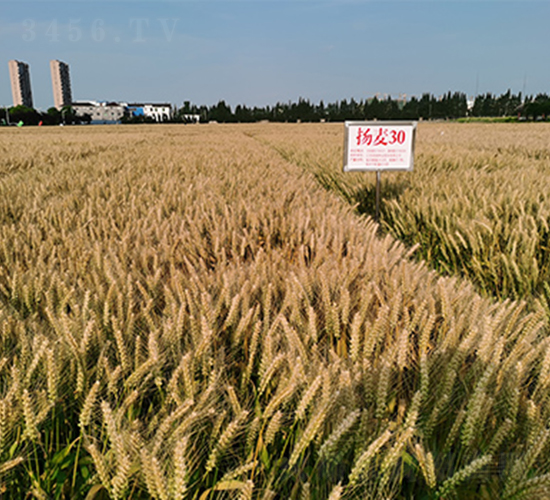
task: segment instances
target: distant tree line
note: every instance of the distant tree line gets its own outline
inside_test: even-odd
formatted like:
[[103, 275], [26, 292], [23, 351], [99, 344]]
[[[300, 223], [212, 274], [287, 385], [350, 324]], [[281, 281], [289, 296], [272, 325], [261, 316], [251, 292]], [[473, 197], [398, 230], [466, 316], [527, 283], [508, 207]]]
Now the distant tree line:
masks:
[[76, 116], [73, 110], [69, 105], [59, 110], [54, 107], [49, 108], [45, 113], [22, 105], [6, 108], [0, 108], [0, 125], [16, 125], [21, 122], [25, 125], [53, 125], [90, 123], [91, 117], [86, 116], [82, 117]]
[[233, 111], [224, 100], [210, 107], [193, 105], [189, 102], [185, 102], [183, 107], [176, 111], [175, 119], [191, 115], [199, 115], [202, 121], [233, 122], [254, 122], [266, 120], [273, 122], [308, 122], [377, 119], [403, 119], [458, 118], [467, 114], [467, 104], [465, 94], [455, 93], [449, 93], [439, 99], [425, 93], [420, 99], [414, 97], [407, 101], [387, 97], [383, 99], [376, 97], [364, 100], [346, 99], [332, 103], [325, 104], [322, 100], [317, 104], [311, 103], [308, 99], [300, 98], [298, 102], [278, 103], [272, 106], [258, 107], [249, 108], [245, 105], [237, 105]]
[[249, 107], [239, 104], [233, 109], [223, 100], [212, 106], [198, 106], [187, 101], [175, 113], [174, 122], [186, 122], [189, 116], [198, 115], [201, 122], [215, 121], [223, 123], [268, 121], [275, 122], [307, 122], [357, 120], [383, 120], [402, 119], [411, 120], [454, 119], [472, 117], [514, 117], [533, 120], [544, 119], [550, 116], [550, 96], [543, 94], [523, 98], [521, 93], [514, 94], [509, 90], [500, 96], [488, 93], [477, 96], [472, 106], [469, 108], [466, 94], [459, 92], [449, 92], [440, 97], [425, 93], [420, 98], [414, 97], [407, 100], [394, 98], [390, 96], [382, 98], [375, 97], [363, 100], [348, 99], [326, 104], [321, 100], [317, 105], [307, 99], [301, 98], [297, 102], [277, 103], [273, 106], [257, 107]]
[[[489, 117], [506, 117], [530, 120], [545, 120], [550, 117], [550, 96], [546, 94], [523, 97], [521, 93], [514, 94], [509, 90], [501, 95], [495, 95], [488, 93], [477, 96], [472, 106], [468, 105], [466, 94], [459, 92], [449, 92], [439, 97], [426, 93], [421, 96], [408, 99], [396, 99], [389, 96], [383, 98], [375, 97], [362, 100], [346, 99], [331, 103], [320, 102], [314, 105], [309, 99], [301, 98], [296, 102], [278, 103], [261, 107], [249, 107], [239, 104], [234, 109], [223, 100], [212, 106], [196, 105], [186, 100], [182, 107], [176, 110], [171, 122], [182, 123], [193, 122], [198, 115], [199, 122], [244, 123], [264, 121], [277, 122], [337, 122], [347, 120], [420, 120], [432, 120]], [[52, 107], [45, 112], [41, 112], [22, 106], [0, 109], [0, 124], [16, 124], [21, 121], [26, 125], [57, 125], [61, 124], [90, 123], [91, 117], [77, 117], [69, 106], [60, 110]], [[122, 123], [156, 123], [152, 118], [142, 117], [124, 117]]]

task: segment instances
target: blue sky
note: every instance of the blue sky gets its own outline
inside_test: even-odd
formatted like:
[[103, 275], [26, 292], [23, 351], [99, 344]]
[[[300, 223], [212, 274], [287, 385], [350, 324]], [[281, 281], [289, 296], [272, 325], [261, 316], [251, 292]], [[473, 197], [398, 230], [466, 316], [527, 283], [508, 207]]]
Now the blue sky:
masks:
[[45, 109], [53, 105], [49, 65], [50, 59], [59, 59], [70, 65], [74, 99], [170, 102], [180, 106], [184, 100], [210, 105], [223, 99], [230, 104], [264, 105], [306, 97], [315, 102], [368, 97], [376, 94], [413, 95], [429, 92], [437, 95], [450, 91], [503, 93], [509, 88], [516, 92], [525, 89], [527, 94], [550, 91], [550, 28], [550, 1], [509, 0], [461, 1], [437, 0], [426, 1], [298, 0], [142, 0], [109, 2], [101, 0], [50, 1], [0, 0], [0, 105], [12, 104], [7, 60], [16, 59], [29, 62], [35, 107]]

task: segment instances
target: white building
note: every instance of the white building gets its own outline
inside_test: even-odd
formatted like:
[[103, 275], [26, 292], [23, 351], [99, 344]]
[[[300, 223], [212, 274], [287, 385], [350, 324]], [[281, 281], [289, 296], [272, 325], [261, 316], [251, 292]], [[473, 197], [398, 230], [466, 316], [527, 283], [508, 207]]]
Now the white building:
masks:
[[139, 103], [114, 102], [89, 100], [73, 102], [72, 107], [76, 116], [83, 117], [86, 115], [90, 116], [92, 124], [101, 124], [120, 123], [123, 116], [141, 116], [148, 117], [158, 122], [162, 122], [170, 120], [173, 114], [171, 104]]
[[149, 117], [158, 122], [162, 122], [170, 120], [172, 117], [172, 106], [168, 103], [157, 104], [153, 103], [132, 103], [128, 105], [128, 111], [133, 116], [142, 116]]
[[76, 116], [83, 117], [86, 115], [90, 116], [92, 124], [105, 124], [120, 123], [122, 117], [127, 113], [128, 103], [107, 102], [91, 101], [81, 101], [73, 102], [71, 106]]
[[185, 123], [193, 123], [197, 124], [200, 123], [200, 115], [198, 114], [184, 114], [183, 117]]

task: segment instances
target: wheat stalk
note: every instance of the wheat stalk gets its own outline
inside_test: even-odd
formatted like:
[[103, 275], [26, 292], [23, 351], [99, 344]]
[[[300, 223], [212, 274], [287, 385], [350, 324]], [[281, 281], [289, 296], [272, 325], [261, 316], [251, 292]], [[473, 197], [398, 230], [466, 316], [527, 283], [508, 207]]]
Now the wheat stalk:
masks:
[[388, 442], [392, 435], [391, 431], [387, 429], [369, 445], [365, 451], [357, 458], [349, 475], [349, 482], [352, 486], [358, 483], [361, 478], [365, 473], [371, 461], [381, 448]]
[[485, 455], [469, 463], [468, 465], [454, 473], [453, 476], [446, 480], [437, 491], [436, 494], [438, 498], [445, 498], [450, 494], [463, 482], [492, 462], [493, 458], [492, 455]]

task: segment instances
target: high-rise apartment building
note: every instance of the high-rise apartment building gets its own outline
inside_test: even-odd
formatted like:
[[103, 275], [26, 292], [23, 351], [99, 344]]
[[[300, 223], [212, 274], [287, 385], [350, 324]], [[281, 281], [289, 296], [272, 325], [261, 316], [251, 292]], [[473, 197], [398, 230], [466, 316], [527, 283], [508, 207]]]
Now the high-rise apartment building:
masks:
[[57, 109], [60, 109], [65, 106], [70, 106], [72, 102], [72, 96], [69, 69], [68, 64], [57, 60], [51, 60], [50, 64], [52, 83], [54, 98], [54, 104]]
[[23, 105], [32, 108], [33, 104], [32, 93], [30, 79], [29, 64], [15, 60], [9, 60], [9, 66], [13, 103], [14, 106]]

